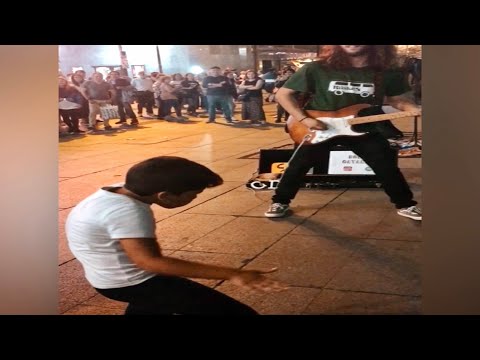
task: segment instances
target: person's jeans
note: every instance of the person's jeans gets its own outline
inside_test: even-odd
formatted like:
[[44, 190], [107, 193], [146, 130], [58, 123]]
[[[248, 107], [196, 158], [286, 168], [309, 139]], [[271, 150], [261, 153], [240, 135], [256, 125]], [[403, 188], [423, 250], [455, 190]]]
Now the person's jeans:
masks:
[[207, 95], [208, 105], [209, 121], [214, 121], [216, 116], [216, 107], [218, 103], [220, 105], [225, 117], [227, 121], [231, 121], [232, 116], [228, 102], [230, 96], [228, 95]]

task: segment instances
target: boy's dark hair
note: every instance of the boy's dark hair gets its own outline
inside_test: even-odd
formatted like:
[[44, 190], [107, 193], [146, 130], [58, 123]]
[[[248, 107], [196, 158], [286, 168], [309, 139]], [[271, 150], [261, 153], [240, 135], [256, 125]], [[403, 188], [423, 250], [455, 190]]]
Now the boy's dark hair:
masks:
[[214, 187], [222, 184], [223, 180], [219, 175], [202, 165], [184, 158], [171, 156], [159, 156], [138, 163], [128, 170], [124, 187], [137, 195], [146, 196], [165, 191], [172, 193], [177, 195], [187, 191], [198, 190], [202, 190], [208, 187]]

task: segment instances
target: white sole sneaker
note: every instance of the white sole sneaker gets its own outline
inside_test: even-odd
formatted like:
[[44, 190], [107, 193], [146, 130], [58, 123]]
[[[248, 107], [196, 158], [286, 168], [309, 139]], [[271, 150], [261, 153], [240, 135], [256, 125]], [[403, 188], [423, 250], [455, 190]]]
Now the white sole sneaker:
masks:
[[279, 211], [277, 212], [271, 211], [271, 207], [274, 205], [271, 205], [271, 206], [264, 214], [265, 217], [272, 218], [278, 218], [285, 217], [287, 214], [289, 210], [289, 208], [288, 206], [284, 207], [283, 211]]
[[398, 210], [397, 213], [398, 215], [412, 219], [417, 221], [421, 221], [422, 220], [422, 216], [421, 215], [411, 214], [406, 212], [402, 212], [402, 210]]

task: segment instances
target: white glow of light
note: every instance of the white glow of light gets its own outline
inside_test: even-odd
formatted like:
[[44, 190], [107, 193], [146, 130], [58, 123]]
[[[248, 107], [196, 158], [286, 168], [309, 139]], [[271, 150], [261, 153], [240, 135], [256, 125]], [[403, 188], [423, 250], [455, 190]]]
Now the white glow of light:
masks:
[[158, 45], [159, 51], [162, 58], [169, 58], [173, 49], [173, 45]]
[[203, 72], [204, 71], [200, 66], [196, 65], [195, 65], [190, 68], [190, 72], [196, 75], [197, 74], [199, 74]]

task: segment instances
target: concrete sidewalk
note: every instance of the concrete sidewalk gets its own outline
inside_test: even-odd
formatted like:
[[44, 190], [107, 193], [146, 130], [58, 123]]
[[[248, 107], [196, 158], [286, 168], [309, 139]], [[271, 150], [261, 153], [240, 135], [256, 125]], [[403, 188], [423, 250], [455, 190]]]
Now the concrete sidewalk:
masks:
[[[157, 235], [165, 254], [180, 258], [236, 267], [255, 268], [279, 267], [279, 271], [269, 276], [291, 284], [290, 290], [273, 294], [250, 293], [227, 282], [198, 280], [250, 305], [263, 314], [421, 314], [420, 250], [421, 244], [421, 223], [397, 215], [382, 189], [339, 189], [301, 190], [292, 204], [293, 215], [282, 219], [267, 219], [262, 215], [270, 203], [271, 191], [253, 191], [244, 186], [258, 167], [257, 151], [293, 143], [280, 124], [274, 124], [275, 104], [265, 104], [269, 127], [230, 126], [217, 114], [217, 124], [206, 124], [205, 119], [193, 118], [185, 124], [154, 120], [140, 120], [141, 127], [114, 132], [61, 137], [59, 147], [59, 232], [60, 314], [122, 314], [126, 304], [107, 299], [95, 292], [85, 280], [81, 266], [68, 249], [64, 231], [64, 222], [71, 209], [80, 201], [102, 186], [123, 181], [126, 172], [133, 164], [154, 156], [167, 155], [181, 156], [202, 163], [220, 174], [225, 180], [225, 185], [204, 191], [195, 201], [184, 207], [169, 210], [157, 206], [153, 207], [157, 222]], [[399, 163], [421, 207], [421, 158], [400, 158]], [[403, 131], [413, 131], [413, 120], [406, 119], [393, 121]]]

